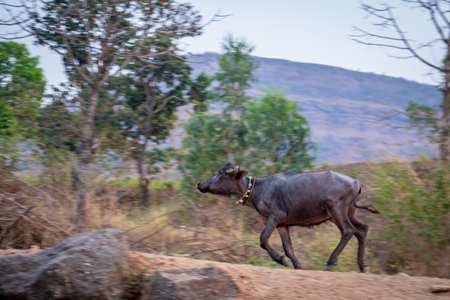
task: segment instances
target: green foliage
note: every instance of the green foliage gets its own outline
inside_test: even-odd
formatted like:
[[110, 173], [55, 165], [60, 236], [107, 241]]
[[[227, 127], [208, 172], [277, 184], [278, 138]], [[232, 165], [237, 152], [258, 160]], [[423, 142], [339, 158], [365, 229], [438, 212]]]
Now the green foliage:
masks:
[[227, 142], [230, 135], [234, 135], [233, 129], [223, 115], [216, 115], [201, 113], [195, 113], [184, 125], [185, 135], [182, 141], [183, 148], [183, 152], [179, 155], [183, 164], [183, 177], [179, 187], [183, 194], [184, 199], [190, 198], [197, 203], [198, 199], [195, 187], [197, 182], [203, 178], [210, 177], [221, 167], [227, 162], [227, 151], [237, 152], [238, 146], [234, 139], [229, 145]]
[[4, 137], [0, 136], [0, 169], [3, 173], [3, 171], [12, 171], [16, 170], [18, 164], [19, 156], [19, 152], [16, 146], [19, 142], [19, 140], [15, 138], [9, 137]]
[[34, 137], [36, 130], [36, 121], [39, 114], [39, 107], [41, 103], [46, 83], [44, 79], [42, 69], [37, 67], [38, 61], [38, 57], [31, 57], [28, 51], [24, 45], [13, 42], [0, 42], [0, 169], [14, 169], [18, 159], [16, 145], [21, 140]]
[[192, 186], [202, 178], [210, 177], [227, 162], [229, 153], [233, 153], [233, 162], [242, 165], [249, 171], [258, 176], [281, 171], [291, 171], [298, 172], [311, 166], [314, 159], [309, 152], [314, 151], [314, 145], [310, 140], [310, 131], [307, 121], [297, 112], [296, 103], [289, 101], [283, 94], [273, 94], [268, 92], [262, 100], [249, 102], [242, 120], [229, 120], [227, 115], [216, 115], [200, 113], [194, 114], [185, 125], [185, 136], [183, 140], [183, 147], [184, 151], [183, 160], [188, 173], [185, 179], [186, 189], [192, 189]]
[[158, 142], [165, 139], [174, 125], [176, 108], [186, 103], [183, 94], [186, 93], [190, 87], [191, 80], [190, 78], [191, 68], [182, 57], [164, 54], [172, 45], [173, 41], [169, 40], [157, 47], [159, 55], [148, 59], [148, 61], [140, 61], [138, 60], [128, 66], [129, 71], [134, 73], [134, 76], [124, 76], [115, 79], [109, 89], [117, 94], [123, 94], [125, 101], [119, 103], [118, 110], [115, 116], [114, 126], [121, 132], [122, 138], [130, 138], [135, 140], [142, 136], [149, 136], [153, 142]]
[[259, 66], [250, 55], [253, 49], [245, 40], [227, 36], [222, 45], [224, 52], [219, 58], [219, 65], [221, 69], [214, 78], [219, 82], [216, 88], [216, 99], [221, 101], [225, 106], [224, 112], [216, 115], [204, 113], [195, 113], [185, 125], [186, 134], [183, 140], [183, 162], [187, 171], [185, 179], [186, 188], [192, 188], [194, 182], [202, 178], [211, 176], [228, 161], [238, 164], [244, 164], [246, 169], [260, 175], [282, 171], [298, 171], [311, 166], [314, 159], [311, 155], [315, 145], [309, 140], [311, 135], [308, 123], [304, 117], [298, 112], [296, 103], [288, 100], [283, 94], [267, 92], [262, 100], [252, 100], [246, 95], [246, 91], [254, 80], [253, 71]]
[[159, 166], [158, 167], [159, 163], [168, 163], [170, 159], [172, 156], [173, 150], [172, 148], [162, 149], [158, 148], [154, 148], [154, 149], [145, 152], [146, 161], [148, 165], [147, 170], [149, 175], [150, 174], [156, 174], [160, 172], [161, 170]]
[[311, 134], [309, 126], [307, 121], [298, 111], [296, 102], [290, 101], [281, 93], [275, 93], [267, 92], [265, 96], [259, 101], [254, 99], [246, 105], [246, 112], [243, 117], [247, 126], [246, 140], [248, 141], [248, 151], [245, 159], [245, 163], [252, 172], [257, 172], [260, 174], [274, 173], [284, 171], [300, 172], [305, 168], [311, 167], [314, 159], [310, 153], [314, 148], [314, 144], [310, 140]]
[[227, 130], [229, 127], [226, 122], [221, 116], [208, 114], [199, 113], [194, 115], [188, 120], [184, 126], [186, 136], [183, 139], [183, 148], [185, 152], [183, 159], [185, 163], [185, 168], [189, 170], [192, 177], [196, 178], [200, 178], [204, 175], [210, 176], [226, 163], [227, 157]]
[[[40, 109], [39, 124], [39, 138], [40, 146], [45, 150], [49, 151], [52, 149], [58, 149], [70, 151], [78, 154], [80, 150], [80, 143], [78, 139], [79, 115], [76, 111], [70, 112], [63, 101], [55, 95], [59, 95], [60, 90], [56, 89], [52, 95], [53, 102], [44, 106]], [[66, 91], [60, 93], [60, 97], [67, 97]]]
[[447, 252], [450, 248], [449, 238], [450, 232], [450, 224], [447, 220], [450, 216], [450, 170], [445, 168], [437, 170], [431, 173], [422, 181], [407, 165], [398, 163], [384, 163], [377, 175], [376, 206], [383, 213], [379, 216], [384, 218], [384, 232], [380, 238], [392, 246], [392, 256], [389, 263], [397, 270], [407, 267], [408, 262], [419, 256], [430, 265], [438, 262], [438, 256], [440, 252]]
[[31, 57], [28, 51], [24, 45], [13, 42], [0, 42], [0, 136], [5, 137], [17, 136], [28, 137], [32, 137], [35, 132], [35, 124], [46, 83], [44, 79], [42, 69], [37, 67], [38, 61], [38, 57]]
[[207, 74], [202, 72], [191, 85], [188, 95], [191, 102], [195, 104], [194, 111], [197, 112], [206, 112], [208, 105], [208, 101], [214, 98], [213, 92], [207, 90], [212, 82], [212, 78], [207, 75]]
[[249, 99], [246, 92], [252, 82], [257, 81], [253, 73], [259, 66], [257, 61], [249, 55], [255, 48], [243, 38], [236, 38], [231, 35], [227, 35], [224, 39], [222, 46], [223, 53], [218, 60], [220, 71], [215, 75], [218, 85], [215, 89], [216, 96], [219, 101], [227, 103], [229, 105], [226, 110], [227, 114], [232, 111], [238, 112], [242, 112], [245, 104]]
[[[255, 80], [252, 72], [259, 66], [249, 54], [254, 50], [252, 46], [243, 39], [237, 39], [230, 35], [225, 37], [222, 45], [223, 53], [219, 58], [220, 71], [213, 78], [218, 82], [215, 91], [215, 99], [226, 105], [224, 112], [218, 116], [201, 112], [207, 109], [200, 100], [200, 105], [193, 116], [185, 125], [186, 136], [183, 140], [184, 153], [183, 158], [187, 172], [184, 183], [189, 187], [197, 180], [202, 177], [211, 175], [228, 160], [233, 159], [235, 163], [240, 163], [242, 154], [245, 150], [245, 134], [246, 130], [243, 121], [235, 116], [241, 115], [249, 98], [246, 94], [246, 90], [250, 87], [250, 83]], [[196, 97], [204, 101], [211, 99], [211, 94], [205, 92], [205, 83], [211, 83], [207, 76], [197, 77], [196, 86], [200, 86], [202, 97]]]
[[[85, 150], [80, 151], [83, 155], [82, 164], [92, 161], [96, 154], [102, 154], [111, 150], [124, 156], [130, 153], [129, 137], [135, 142], [143, 135], [158, 140], [164, 138], [172, 127], [176, 107], [183, 103], [182, 96], [186, 93], [191, 68], [183, 59], [173, 53], [179, 39], [186, 36], [195, 36], [201, 33], [201, 18], [190, 4], [173, 1], [134, 1], [130, 2], [106, 0], [80, 1], [57, 0], [59, 1], [47, 1], [39, 8], [30, 7], [24, 10], [30, 21], [24, 22], [23, 27], [31, 34], [39, 38], [37, 44], [50, 45], [52, 49], [62, 56], [71, 86], [75, 88], [67, 99], [59, 99], [75, 116], [78, 126], [73, 126], [74, 120], [69, 118], [67, 122], [77, 130], [76, 141], [64, 140], [63, 132], [55, 132], [68, 129], [61, 126], [47, 132], [55, 134], [56, 139], [51, 139], [51, 134], [47, 134], [45, 143], [49, 146], [67, 147], [72, 151]], [[146, 145], [140, 146], [139, 141], [133, 145], [142, 157]], [[150, 82], [156, 86], [151, 95], [144, 91]], [[73, 117], [65, 113], [63, 117]], [[171, 101], [165, 102], [168, 97]]]
[[413, 126], [419, 129], [421, 133], [426, 135], [432, 143], [437, 141], [435, 136], [439, 130], [439, 120], [438, 116], [439, 112], [439, 107], [434, 107], [430, 106], [417, 102], [413, 101], [409, 101], [406, 110], [409, 117], [409, 123]]

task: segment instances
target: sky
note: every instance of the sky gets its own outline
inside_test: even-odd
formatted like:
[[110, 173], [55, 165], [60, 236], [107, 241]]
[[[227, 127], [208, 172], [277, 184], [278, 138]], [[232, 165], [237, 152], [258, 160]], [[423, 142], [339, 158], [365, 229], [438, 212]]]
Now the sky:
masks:
[[[346, 69], [398, 77], [423, 83], [437, 85], [439, 77], [435, 75], [430, 76], [430, 68], [415, 59], [399, 59], [388, 56], [401, 54], [380, 47], [361, 45], [350, 39], [353, 25], [377, 33], [377, 28], [371, 25], [374, 20], [367, 18], [367, 14], [361, 9], [359, 0], [318, 0], [314, 1], [300, 0], [213, 0], [179, 0], [179, 2], [190, 2], [201, 15], [205, 23], [218, 12], [229, 16], [218, 22], [213, 22], [204, 28], [204, 33], [199, 37], [184, 39], [179, 47], [187, 53], [221, 52], [220, 45], [225, 35], [232, 34], [237, 37], [242, 37], [255, 46], [253, 55], [262, 57], [284, 59], [297, 62], [312, 63], [341, 67]], [[399, 4], [394, 11], [400, 25], [413, 40], [428, 42], [437, 36], [427, 15], [416, 10], [411, 10]], [[45, 76], [50, 85], [65, 81], [60, 57], [45, 48], [33, 46], [31, 40], [24, 40], [33, 56], [40, 56], [40, 65], [44, 70]], [[443, 52], [437, 47], [424, 49], [423, 55], [434, 63], [438, 62]], [[375, 4], [379, 1], [368, 0], [364, 3]], [[398, 1], [389, 1], [393, 6]]]

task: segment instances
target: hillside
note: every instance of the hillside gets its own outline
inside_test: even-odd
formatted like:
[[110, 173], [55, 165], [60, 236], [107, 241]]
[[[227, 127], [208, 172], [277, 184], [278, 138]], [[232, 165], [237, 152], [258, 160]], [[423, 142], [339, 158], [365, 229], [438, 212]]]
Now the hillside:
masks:
[[[311, 126], [313, 134], [313, 140], [318, 143], [317, 163], [327, 162], [332, 164], [362, 161], [369, 159], [383, 159], [388, 156], [415, 157], [426, 149], [425, 143], [409, 144], [414, 140], [419, 140], [415, 132], [403, 130], [395, 130], [379, 120], [389, 118], [394, 125], [406, 125], [406, 118], [399, 116], [392, 116], [393, 110], [400, 110], [405, 108], [410, 100], [419, 101], [426, 104], [438, 104], [440, 97], [436, 87], [399, 78], [348, 70], [340, 68], [316, 64], [294, 62], [285, 60], [255, 57], [259, 61], [260, 66], [255, 73], [259, 81], [253, 85], [250, 91], [250, 95], [256, 97], [262, 96], [265, 90], [270, 90], [284, 93], [291, 100], [298, 102], [303, 114], [308, 120]], [[187, 58], [194, 70], [194, 77], [203, 72], [212, 75], [218, 71], [217, 60], [217, 54], [211, 53], [199, 54]]]

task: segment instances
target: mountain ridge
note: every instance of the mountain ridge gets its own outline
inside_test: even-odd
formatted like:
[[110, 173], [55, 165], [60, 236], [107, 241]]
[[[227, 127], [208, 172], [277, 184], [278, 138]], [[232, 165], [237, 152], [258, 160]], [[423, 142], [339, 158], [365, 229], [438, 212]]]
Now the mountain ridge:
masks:
[[[253, 56], [261, 65], [253, 72], [258, 79], [247, 92], [252, 97], [261, 98], [267, 90], [284, 93], [288, 99], [299, 103], [299, 109], [311, 126], [313, 139], [317, 144], [317, 163], [348, 163], [369, 160], [382, 160], [389, 156], [397, 156], [405, 158], [416, 157], [421, 153], [433, 154], [434, 148], [423, 141], [411, 145], [412, 140], [418, 140], [418, 133], [413, 130], [393, 130], [393, 127], [408, 126], [407, 117], [393, 113], [405, 109], [409, 101], [416, 101], [429, 105], [439, 105], [440, 95], [436, 87], [402, 78], [350, 70], [340, 67], [294, 61], [276, 58], [268, 58]], [[187, 60], [193, 69], [193, 78], [202, 72], [212, 75], [219, 71], [217, 60], [219, 54], [211, 52], [187, 56]], [[383, 125], [380, 120], [388, 118], [392, 126]]]

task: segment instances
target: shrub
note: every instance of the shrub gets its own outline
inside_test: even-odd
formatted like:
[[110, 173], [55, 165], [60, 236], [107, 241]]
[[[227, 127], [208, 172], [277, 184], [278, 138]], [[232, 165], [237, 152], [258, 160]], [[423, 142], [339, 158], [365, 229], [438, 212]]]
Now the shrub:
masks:
[[[390, 252], [386, 267], [387, 272], [393, 272], [413, 270], [419, 274], [433, 276], [450, 276], [448, 267], [441, 263], [450, 249], [450, 170], [446, 168], [441, 168], [419, 177], [408, 163], [384, 163], [377, 174], [376, 206], [382, 212], [381, 216], [384, 220], [383, 230], [377, 231], [378, 239], [384, 240]], [[440, 264], [444, 267], [439, 268]]]

